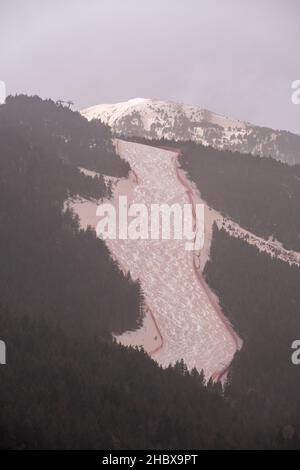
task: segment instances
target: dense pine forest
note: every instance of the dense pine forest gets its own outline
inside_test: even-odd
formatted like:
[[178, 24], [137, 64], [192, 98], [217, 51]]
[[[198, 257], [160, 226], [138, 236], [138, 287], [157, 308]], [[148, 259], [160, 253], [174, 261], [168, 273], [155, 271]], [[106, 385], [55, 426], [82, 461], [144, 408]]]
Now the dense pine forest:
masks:
[[[257, 433], [262, 432], [266, 438], [277, 430], [287, 434], [299, 444], [300, 430], [300, 405], [299, 401], [300, 379], [300, 367], [293, 364], [291, 360], [292, 350], [292, 342], [300, 337], [300, 268], [272, 258], [267, 254], [259, 251], [254, 247], [239, 239], [230, 236], [223, 230], [219, 230], [215, 227], [211, 252], [211, 258], [205, 269], [207, 281], [219, 297], [223, 310], [243, 340], [243, 347], [235, 356], [228, 379], [225, 395], [240, 408], [235, 425], [243, 428], [243, 438], [245, 446], [249, 432], [256, 427]], [[243, 427], [243, 423], [247, 423], [248, 429]]]
[[[164, 371], [142, 352], [122, 347], [102, 338], [87, 341], [83, 338], [71, 338], [58, 328], [53, 328], [47, 321], [14, 315], [7, 307], [0, 309], [0, 331], [7, 344], [9, 367], [0, 367], [1, 383], [0, 395], [2, 407], [0, 417], [1, 447], [21, 449], [34, 448], [162, 449], [299, 448], [299, 371], [290, 363], [290, 338], [294, 337], [292, 328], [296, 326], [299, 332], [299, 323], [295, 319], [295, 303], [298, 293], [290, 291], [282, 295], [284, 301], [290, 300], [282, 316], [277, 308], [273, 326], [267, 320], [268, 304], [274, 310], [278, 297], [274, 290], [269, 291], [267, 305], [260, 318], [261, 299], [256, 302], [254, 296], [262, 290], [253, 258], [260, 260], [261, 254], [249, 252], [245, 242], [230, 238], [225, 232], [215, 232], [212, 260], [207, 269], [207, 277], [219, 294], [223, 276], [232, 275], [231, 291], [224, 299], [226, 312], [234, 306], [234, 315], [231, 319], [238, 329], [241, 322], [247, 327], [240, 328], [244, 341], [244, 348], [234, 361], [228, 386], [223, 392], [218, 384], [204, 384], [203, 376], [195, 371], [188, 373], [182, 362]], [[265, 271], [261, 273], [276, 276], [288, 273], [292, 284], [299, 280], [299, 271], [293, 272], [281, 265], [275, 266], [264, 255], [259, 264]], [[240, 277], [245, 263], [248, 269], [244, 276], [251, 278], [252, 287], [249, 293], [243, 288], [245, 279]], [[240, 242], [241, 262], [229, 254]], [[278, 342], [282, 327], [288, 340], [284, 349]], [[252, 331], [247, 333], [253, 310], [257, 311]], [[228, 254], [223, 260], [218, 255], [225, 243]]]
[[[112, 334], [135, 328], [141, 322], [143, 297], [139, 284], [124, 275], [113, 262], [104, 244], [90, 229], [83, 231], [73, 213], [64, 209], [64, 202], [70, 197], [102, 198], [110, 196], [103, 177], [91, 178], [80, 173], [76, 166], [81, 165], [105, 174], [126, 175], [128, 170], [114, 152], [108, 129], [99, 122], [89, 123], [77, 113], [49, 101], [21, 96], [9, 99], [0, 109], [0, 337], [7, 344], [7, 365], [0, 367], [0, 449], [62, 448], [67, 449], [123, 449], [300, 448], [300, 412], [298, 399], [300, 368], [291, 364], [291, 342], [300, 335], [299, 296], [300, 270], [269, 256], [215, 228], [210, 259], [205, 271], [206, 279], [218, 295], [224, 311], [244, 341], [243, 348], [235, 357], [226, 387], [204, 381], [201, 371], [188, 371], [182, 361], [164, 370], [142, 351], [120, 346], [113, 341]], [[279, 164], [269, 184], [271, 193], [274, 182], [285, 181], [292, 196], [291, 213], [297, 209], [292, 199], [298, 197], [292, 183], [290, 169]], [[218, 182], [225, 188], [234, 184], [219, 170]], [[284, 231], [277, 231], [278, 238], [293, 245], [296, 238], [287, 239]], [[248, 166], [257, 165], [261, 165], [254, 157], [244, 156]], [[211, 168], [211, 185], [216, 185], [214, 172]], [[232, 197], [232, 204], [220, 209], [226, 211], [236, 203]], [[269, 169], [273, 162], [261, 164]], [[262, 178], [266, 177], [266, 171], [261, 168]], [[276, 212], [272, 220], [279, 220]]]
[[125, 348], [101, 339], [90, 341], [72, 339], [58, 329], [54, 329], [41, 321], [33, 321], [27, 318], [17, 318], [10, 310], [0, 308], [0, 329], [2, 337], [6, 339], [9, 352], [8, 365], [0, 368], [1, 379], [0, 396], [1, 403], [0, 426], [0, 448], [29, 449], [52, 448], [75, 449], [107, 449], [210, 448], [227, 439], [227, 419], [232, 419], [232, 412], [221, 396], [217, 386], [204, 387], [203, 377], [196, 372], [187, 375], [183, 363], [164, 371], [142, 352]]
[[51, 156], [57, 156], [63, 161], [87, 168], [108, 175], [119, 177], [127, 176], [130, 166], [116, 154], [112, 144], [110, 131], [108, 127], [96, 120], [89, 122], [81, 116], [79, 112], [75, 112], [60, 103], [56, 103], [50, 99], [43, 100], [37, 96], [30, 97], [25, 95], [7, 96], [6, 103], [0, 107], [0, 127], [2, 131], [9, 132], [24, 138], [31, 145], [36, 145], [40, 147]]

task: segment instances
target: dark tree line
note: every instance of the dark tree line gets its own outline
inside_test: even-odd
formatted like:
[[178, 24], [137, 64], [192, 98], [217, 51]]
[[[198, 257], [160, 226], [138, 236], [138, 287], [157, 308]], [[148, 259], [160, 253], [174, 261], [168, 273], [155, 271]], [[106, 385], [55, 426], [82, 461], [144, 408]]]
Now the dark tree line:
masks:
[[163, 370], [143, 352], [125, 348], [101, 339], [90, 341], [74, 339], [67, 336], [59, 329], [50, 327], [48, 323], [15, 316], [12, 312], [0, 307], [0, 331], [7, 344], [8, 364], [0, 367], [1, 384], [0, 391], [1, 412], [0, 417], [0, 449], [156, 449], [209, 448], [219, 444], [230, 445], [226, 428], [232, 412], [220, 395], [216, 386], [205, 387], [202, 376], [195, 372], [183, 376], [184, 366], [179, 363], [173, 368]]
[[[223, 230], [219, 231], [215, 227], [210, 260], [206, 268], [206, 276], [209, 283], [220, 298], [223, 310], [244, 342], [242, 349], [236, 356], [231, 367], [226, 394], [239, 410], [235, 424], [236, 430], [242, 427], [245, 446], [250, 435], [255, 429], [263, 435], [266, 443], [278, 433], [278, 438], [289, 431], [290, 439], [298, 442], [300, 435], [300, 405], [299, 401], [300, 383], [300, 366], [296, 366], [291, 362], [292, 351], [291, 346], [293, 341], [300, 338], [300, 268], [272, 258], [266, 253], [261, 252], [244, 241], [230, 236]], [[248, 424], [243, 427], [243, 422]]]
[[24, 95], [8, 96], [5, 104], [0, 107], [0, 128], [21, 136], [31, 145], [36, 145], [43, 148], [50, 156], [57, 156], [63, 161], [108, 175], [123, 177], [128, 175], [129, 165], [117, 155], [112, 144], [110, 129], [100, 121], [96, 120], [89, 121], [79, 114], [66, 107], [60, 106], [50, 99], [43, 100], [37, 96], [31, 97]]

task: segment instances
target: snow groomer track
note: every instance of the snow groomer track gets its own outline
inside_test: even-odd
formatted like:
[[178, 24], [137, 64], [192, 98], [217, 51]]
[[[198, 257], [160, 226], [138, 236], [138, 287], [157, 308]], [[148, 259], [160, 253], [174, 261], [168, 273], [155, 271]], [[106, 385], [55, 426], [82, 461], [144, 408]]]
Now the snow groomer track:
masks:
[[[240, 344], [240, 340], [222, 313], [217, 301], [207, 285], [197, 265], [197, 252], [185, 250], [186, 240], [105, 240], [113, 256], [124, 271], [130, 271], [133, 280], [139, 279], [145, 296], [146, 314], [143, 327], [135, 332], [128, 332], [116, 338], [123, 344], [140, 345], [163, 367], [183, 358], [189, 369], [196, 367], [199, 371], [203, 369], [207, 379], [211, 377], [215, 380], [224, 380], [234, 355]], [[144, 203], [148, 208], [150, 214], [150, 204], [174, 203], [195, 205], [193, 190], [185, 176], [178, 168], [178, 151], [152, 147], [134, 143], [116, 140], [117, 151], [124, 160], [128, 161], [132, 169], [132, 176], [128, 190], [128, 203]]]

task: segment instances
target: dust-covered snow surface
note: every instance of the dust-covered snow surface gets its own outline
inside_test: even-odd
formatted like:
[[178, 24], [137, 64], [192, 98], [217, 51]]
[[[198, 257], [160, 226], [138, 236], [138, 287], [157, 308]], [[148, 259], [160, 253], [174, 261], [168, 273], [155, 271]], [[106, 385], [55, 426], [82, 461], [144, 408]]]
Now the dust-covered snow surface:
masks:
[[[167, 366], [182, 358], [190, 369], [194, 367], [204, 370], [206, 378], [220, 379], [224, 377], [235, 353], [240, 343], [238, 338], [223, 316], [217, 301], [205, 283], [200, 272], [196, 269], [194, 261], [194, 252], [185, 250], [186, 240], [117, 240], [105, 240], [111, 252], [123, 270], [130, 272], [133, 279], [139, 279], [145, 296], [146, 312], [145, 324], [139, 331], [126, 333], [116, 338], [124, 344], [142, 345], [160, 365]], [[190, 203], [186, 188], [178, 177], [177, 153], [170, 151], [118, 140], [116, 145], [120, 156], [130, 163], [134, 176], [127, 187], [130, 203], [144, 203], [150, 209], [151, 204], [175, 203], [184, 204]], [[115, 192], [115, 205], [119, 201]]]
[[[224, 229], [232, 236], [240, 238], [272, 256], [291, 264], [300, 265], [300, 253], [285, 250], [276, 240], [265, 240], [247, 231], [208, 206], [202, 199], [195, 185], [179, 167], [177, 152], [123, 141], [116, 139], [115, 144], [118, 152], [122, 158], [129, 162], [132, 170], [128, 179], [112, 179], [113, 197], [109, 202], [115, 205], [118, 214], [119, 196], [127, 196], [129, 205], [133, 203], [144, 203], [149, 209], [151, 204], [198, 203], [204, 204], [204, 246], [199, 253], [185, 250], [185, 240], [105, 240], [112, 255], [123, 271], [130, 272], [133, 279], [139, 279], [145, 295], [145, 314], [142, 325], [137, 331], [129, 331], [115, 338], [124, 345], [141, 346], [161, 365], [166, 366], [183, 358], [189, 368], [195, 367], [199, 370], [203, 369], [207, 378], [224, 381], [235, 351], [241, 347], [242, 343], [222, 313], [218, 301], [204, 281], [202, 274], [205, 264], [209, 258], [213, 223]], [[89, 225], [96, 229], [99, 219], [96, 215], [97, 206], [104, 202], [79, 198], [66, 201], [66, 206], [71, 207], [78, 215], [83, 229]], [[86, 174], [94, 177], [94, 172], [79, 168]]]

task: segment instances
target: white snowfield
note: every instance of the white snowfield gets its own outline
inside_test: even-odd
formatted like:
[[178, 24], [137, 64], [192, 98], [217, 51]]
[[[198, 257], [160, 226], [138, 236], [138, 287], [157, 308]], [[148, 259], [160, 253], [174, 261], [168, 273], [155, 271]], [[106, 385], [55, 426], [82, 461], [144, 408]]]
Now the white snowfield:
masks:
[[300, 136], [285, 131], [275, 130], [268, 128], [256, 126], [248, 122], [226, 117], [203, 108], [170, 101], [136, 98], [124, 102], [112, 104], [100, 104], [82, 110], [81, 114], [88, 119], [99, 119], [111, 127], [114, 134], [119, 137], [126, 136], [144, 137], [150, 139], [158, 139], [163, 138], [178, 141], [192, 141], [224, 150], [237, 151], [241, 153], [249, 153], [262, 156], [269, 156], [290, 164], [300, 163]]
[[[133, 120], [136, 116], [137, 121], [133, 121], [133, 125], [138, 125], [138, 119], [141, 119], [143, 127], [146, 131], [150, 131], [153, 123], [160, 123], [160, 132], [157, 137], [165, 136], [165, 129], [169, 131], [168, 137], [174, 137], [174, 124], [176, 124], [176, 120], [184, 118], [200, 124], [204, 121], [214, 125], [242, 130], [251, 125], [250, 123], [229, 118], [199, 107], [168, 101], [155, 100], [144, 98], [135, 98], [124, 102], [112, 104], [99, 104], [82, 110], [81, 114], [88, 119], [100, 119], [111, 127], [125, 119], [129, 116], [133, 115]], [[140, 115], [135, 116], [135, 113], [140, 113]]]
[[[189, 369], [195, 367], [199, 370], [203, 369], [207, 378], [212, 376], [216, 378], [231, 362], [237, 348], [237, 337], [227, 328], [216, 307], [196, 276], [193, 261], [193, 253], [185, 250], [185, 240], [120, 240], [106, 240], [108, 247], [124, 271], [130, 271], [132, 278], [140, 280], [145, 297], [145, 302], [150, 312], [157, 331], [153, 342], [146, 339], [147, 333], [151, 330], [149, 326], [143, 331], [125, 333], [117, 338], [122, 344], [143, 345], [159, 364], [166, 366], [183, 358]], [[177, 156], [174, 152], [118, 140], [117, 145], [120, 156], [128, 161], [136, 177], [130, 197], [132, 203], [143, 203], [150, 207], [151, 204], [175, 203], [184, 204], [189, 203], [185, 188], [178, 179], [176, 174]]]

